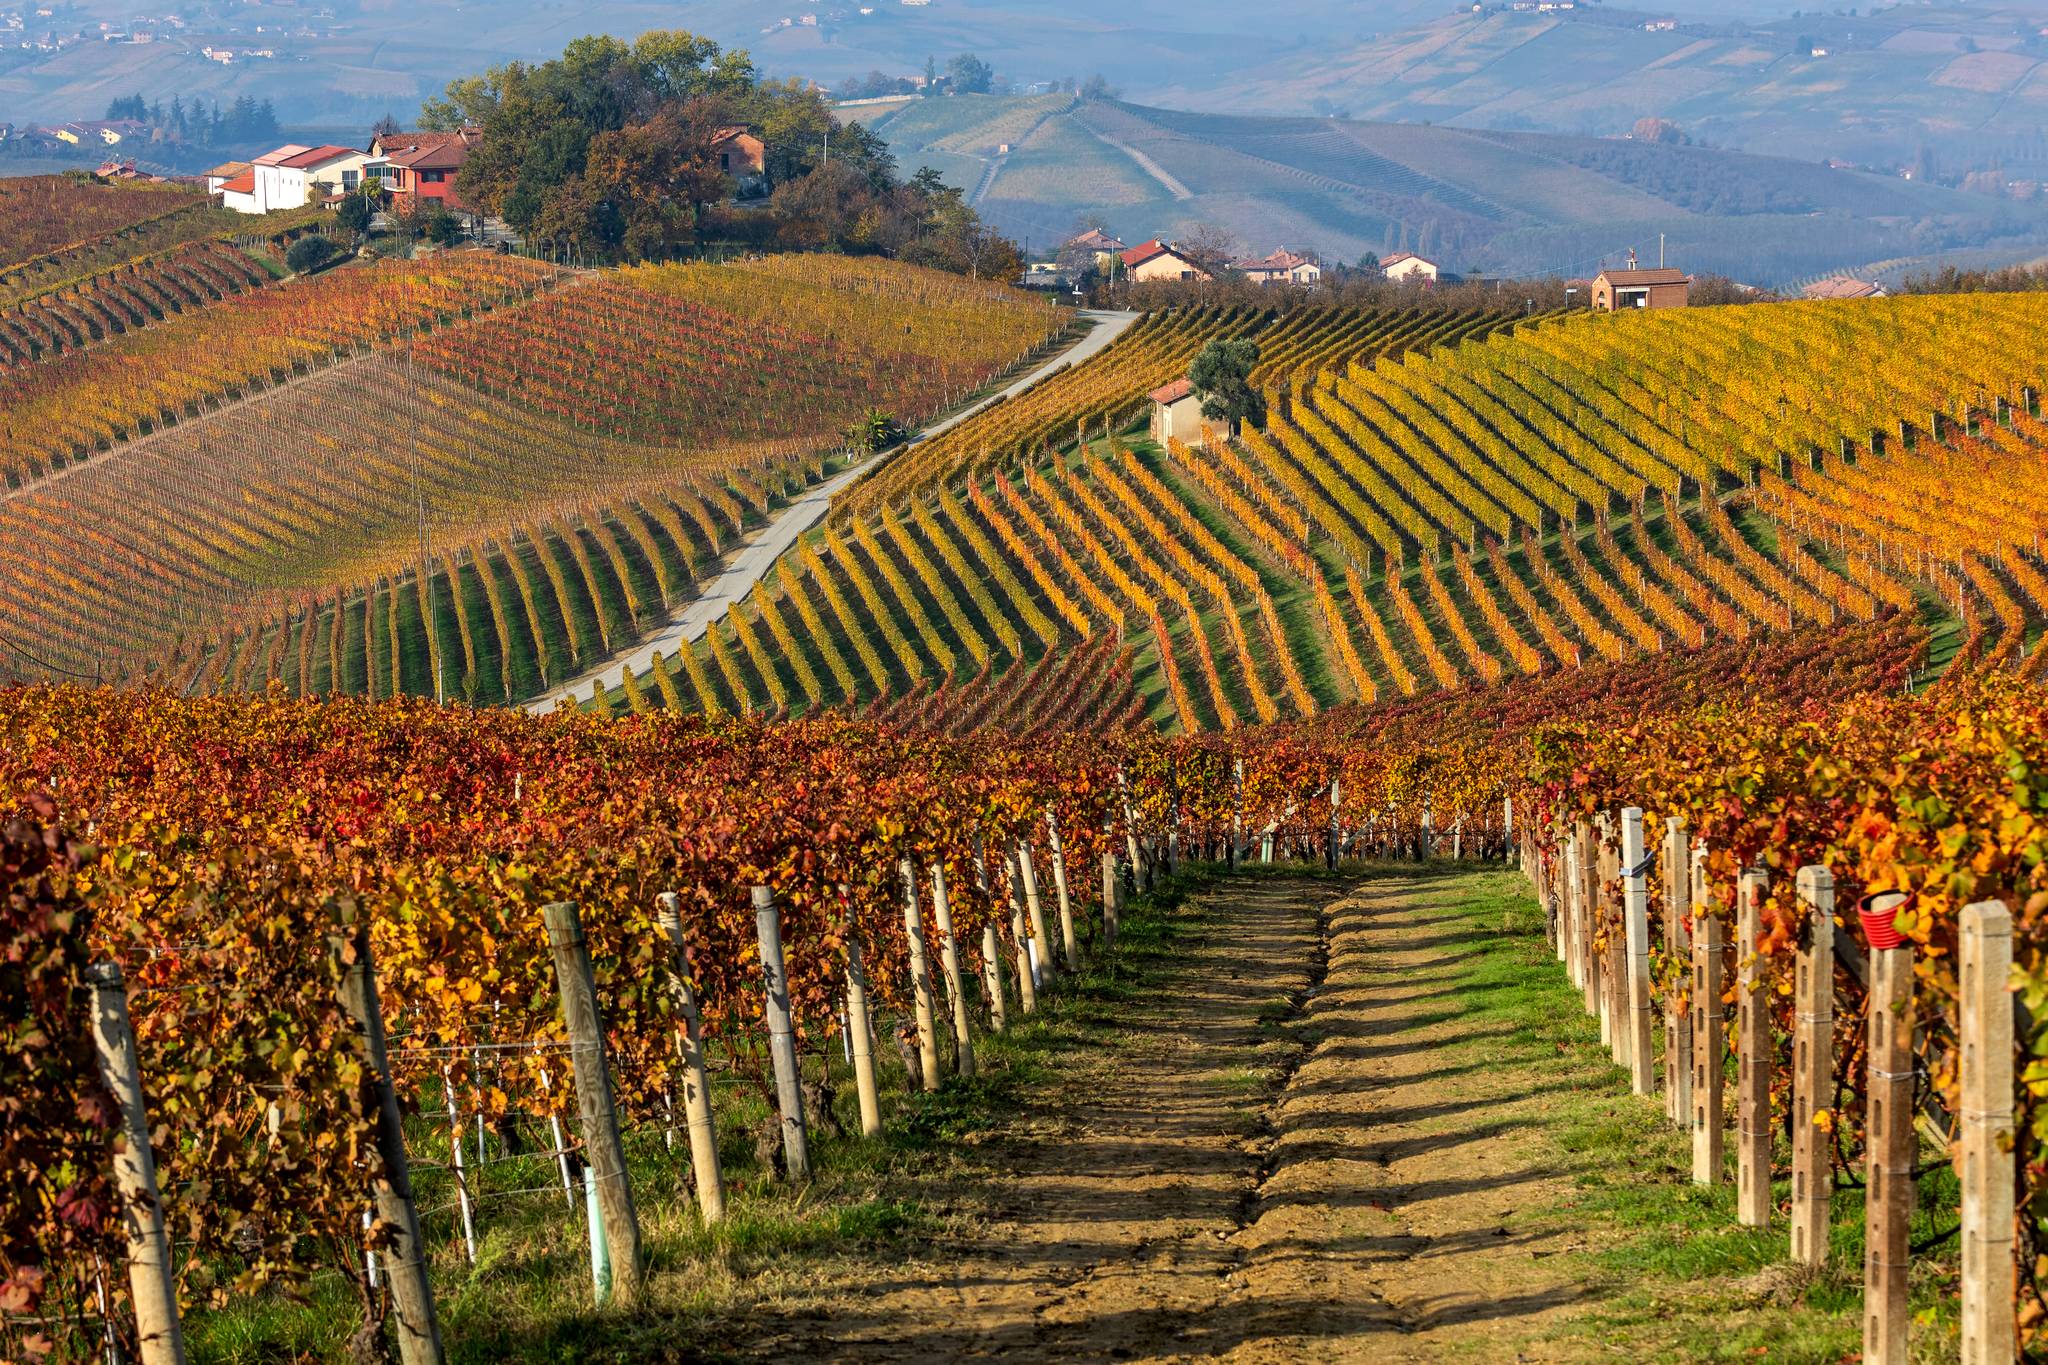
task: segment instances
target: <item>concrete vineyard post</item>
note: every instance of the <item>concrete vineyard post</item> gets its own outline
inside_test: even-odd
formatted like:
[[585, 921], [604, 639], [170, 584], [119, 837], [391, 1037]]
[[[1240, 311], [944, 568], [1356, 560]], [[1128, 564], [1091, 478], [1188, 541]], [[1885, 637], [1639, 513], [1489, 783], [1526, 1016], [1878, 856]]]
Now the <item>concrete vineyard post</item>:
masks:
[[857, 932], [850, 928], [845, 945], [847, 962], [847, 1030], [863, 1136], [874, 1137], [882, 1131], [872, 1042], [873, 1036], [862, 950]]
[[[1690, 966], [1691, 936], [1687, 923], [1691, 911], [1689, 838], [1685, 822], [1676, 816], [1666, 820], [1664, 857], [1665, 905], [1665, 942], [1675, 961]], [[1690, 1129], [1693, 1116], [1691, 1097], [1692, 1061], [1692, 1019], [1686, 990], [1673, 990], [1666, 1008], [1666, 1081], [1669, 1092], [1668, 1113], [1679, 1128]]]
[[1243, 760], [1239, 758], [1233, 760], [1233, 777], [1232, 781], [1233, 807], [1230, 841], [1227, 863], [1228, 868], [1233, 871], [1245, 855], [1243, 835]]
[[601, 1017], [598, 1012], [592, 968], [576, 902], [555, 902], [542, 909], [557, 981], [561, 1012], [570, 1037], [570, 1049], [587, 1162], [597, 1183], [605, 1240], [610, 1251], [614, 1275], [613, 1299], [625, 1306], [637, 1301], [643, 1269], [638, 1225], [610, 1083]]
[[464, 1156], [462, 1127], [449, 1066], [444, 1064], [441, 1070], [444, 1090], [444, 1101], [449, 1125], [452, 1172], [456, 1190], [466, 1256], [472, 1267], [476, 1261], [476, 1240], [468, 1174]]
[[[1910, 945], [1870, 952], [1867, 1004], [1866, 1208], [1864, 1298], [1864, 1359], [1872, 1365], [1903, 1365], [1907, 1358], [1910, 1233], [1917, 1140], [1913, 1120], [1913, 1094], [1915, 1077], [1912, 950]], [[1873, 898], [1877, 909], [1895, 908], [1904, 897], [1895, 895]]]
[[1719, 918], [1713, 914], [1705, 896], [1704, 861], [1692, 862], [1694, 925], [1691, 952], [1692, 983], [1690, 1000], [1692, 1169], [1694, 1183], [1719, 1184], [1724, 1173], [1724, 1073], [1726, 1042], [1723, 1022], [1724, 966], [1723, 929]]
[[1119, 888], [1114, 854], [1105, 851], [1102, 855], [1102, 909], [1105, 946], [1113, 945], [1116, 916], [1116, 901]]
[[680, 899], [674, 892], [664, 892], [657, 899], [659, 923], [672, 951], [668, 969], [669, 986], [684, 1023], [679, 1035], [686, 1118], [694, 1178], [701, 1217], [707, 1223], [719, 1221], [724, 1215], [722, 1172], [703, 1057], [701, 1013], [680, 915]]
[[792, 1180], [807, 1180], [810, 1176], [806, 1125], [781, 934], [779, 910], [771, 887], [757, 884], [752, 891], [765, 991], [766, 1012], [787, 1176]]
[[1961, 1365], [2008, 1365], [2015, 1357], [2014, 1260], [2015, 1165], [2012, 1149], [2014, 1134], [2014, 1005], [2007, 985], [2013, 961], [2012, 917], [2002, 902], [1987, 901], [1967, 905], [1961, 914], [1959, 980], [1961, 1204]]
[[1568, 981], [1576, 988], [1583, 990], [1578, 943], [1578, 851], [1576, 834], [1566, 834], [1562, 842], [1557, 883], [1560, 924], [1559, 957], [1566, 964]]
[[1005, 1032], [1007, 1027], [1006, 1005], [1001, 978], [999, 934], [994, 922], [984, 926], [982, 949], [984, 991], [989, 1009], [991, 1028], [998, 1033]]
[[1330, 805], [1325, 850], [1326, 869], [1335, 870], [1338, 862], [1339, 818], [1341, 795], [1340, 779], [1333, 778], [1329, 786]]
[[[1608, 1045], [1613, 1062], [1624, 1069], [1629, 1066], [1629, 1034], [1624, 1017], [1629, 1009], [1626, 994], [1625, 923], [1623, 919], [1624, 935], [1618, 936], [1608, 929], [1606, 947], [1600, 951], [1602, 1041]], [[1610, 915], [1609, 886], [1619, 879], [1620, 864], [1608, 838], [1611, 826], [1603, 814], [1600, 825], [1596, 879], [1592, 900], [1597, 909], [1599, 927], [1609, 926], [1622, 917]]]
[[913, 1004], [923, 1087], [927, 1092], [936, 1092], [941, 1086], [940, 1066], [933, 996], [922, 916], [918, 895], [914, 864], [905, 856], [899, 864], [904, 890], [903, 915], [913, 996]]
[[1627, 1025], [1634, 1092], [1639, 1095], [1653, 1094], [1656, 1088], [1653, 1040], [1655, 1007], [1650, 982], [1647, 869], [1642, 810], [1631, 806], [1622, 812], [1624, 879], [1624, 911], [1626, 919], [1626, 971], [1629, 1011]]
[[1738, 897], [1738, 1136], [1737, 1143], [1738, 1177], [1737, 1207], [1739, 1224], [1761, 1228], [1768, 1225], [1771, 1206], [1771, 1131], [1769, 1089], [1771, 1051], [1768, 1000], [1764, 992], [1763, 965], [1759, 950], [1761, 903], [1768, 889], [1767, 875], [1753, 869], [1740, 874]]
[[1020, 839], [1017, 846], [1016, 856], [1028, 912], [1032, 943], [1032, 967], [1042, 981], [1050, 983], [1057, 974], [1052, 955], [1050, 940], [1029, 843]]
[[1020, 894], [1020, 873], [1015, 855], [1011, 854], [1006, 861], [1009, 882], [1008, 891], [1021, 1012], [1026, 1015], [1036, 1011], [1036, 985], [1030, 957], [1028, 934]]
[[943, 867], [935, 864], [930, 868], [934, 919], [940, 936], [941, 962], [951, 1007], [957, 1054], [957, 1073], [964, 1078], [972, 1078], [976, 1072], [967, 1002], [964, 993], [960, 958]]
[[1503, 861], [1512, 862], [1516, 859], [1516, 845], [1514, 837], [1514, 821], [1513, 796], [1503, 797]]
[[331, 946], [339, 969], [341, 1002], [362, 1038], [378, 1105], [376, 1140], [382, 1172], [371, 1191], [378, 1221], [391, 1229], [384, 1251], [384, 1269], [390, 1288], [400, 1359], [407, 1365], [423, 1365], [443, 1359], [435, 1307], [413, 1193], [399, 1107], [391, 1082], [386, 1040], [366, 921], [353, 924], [348, 938], [337, 938]]
[[1831, 1130], [1820, 1126], [1833, 1120], [1833, 889], [1831, 875], [1824, 866], [1812, 865], [1799, 869], [1795, 885], [1808, 936], [1796, 958], [1792, 1122], [1791, 1255], [1796, 1262], [1818, 1266], [1827, 1258], [1833, 1146]]
[[[116, 963], [93, 966], [88, 976], [94, 991], [93, 1035], [101, 1074], [120, 1108], [123, 1144], [113, 1161], [127, 1251], [130, 1290], [142, 1365], [182, 1365], [185, 1354], [175, 1286], [160, 1201], [147, 1112], [142, 1089], [123, 973]], [[438, 1359], [438, 1342], [432, 1358]]]
[[1057, 823], [1051, 811], [1046, 811], [1049, 840], [1050, 860], [1056, 892], [1064, 963], [1069, 971], [1079, 970], [1079, 952], [1063, 850]]

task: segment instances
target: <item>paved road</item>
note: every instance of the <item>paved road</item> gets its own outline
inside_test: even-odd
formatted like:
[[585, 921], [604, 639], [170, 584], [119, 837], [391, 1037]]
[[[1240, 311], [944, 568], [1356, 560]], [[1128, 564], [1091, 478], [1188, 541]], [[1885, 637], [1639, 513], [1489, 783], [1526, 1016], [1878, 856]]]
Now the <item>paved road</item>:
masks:
[[[572, 695], [586, 697], [596, 688], [618, 688], [628, 668], [637, 676], [651, 670], [655, 653], [673, 656], [681, 646], [697, 641], [736, 602], [742, 600], [801, 536], [823, 518], [835, 497], [908, 446], [881, 453], [811, 486], [724, 558], [715, 574], [704, 582], [700, 595], [682, 607], [657, 634], [645, 638], [632, 650], [567, 682], [563, 688], [528, 704], [526, 710], [545, 715]], [[1013, 398], [1058, 369], [1081, 362], [1100, 351], [1138, 319], [1137, 312], [1088, 310], [1083, 313], [1097, 324], [1075, 344], [999, 392], [926, 428], [907, 444], [914, 445], [945, 432], [1001, 398]]]

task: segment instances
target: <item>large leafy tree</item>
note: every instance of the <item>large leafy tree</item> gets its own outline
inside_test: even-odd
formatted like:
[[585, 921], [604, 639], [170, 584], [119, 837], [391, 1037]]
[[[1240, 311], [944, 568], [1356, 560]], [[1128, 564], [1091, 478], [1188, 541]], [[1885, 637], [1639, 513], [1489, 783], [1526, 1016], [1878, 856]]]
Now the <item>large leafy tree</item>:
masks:
[[1264, 422], [1265, 400], [1251, 384], [1250, 377], [1260, 355], [1258, 344], [1249, 338], [1213, 339], [1199, 352], [1189, 372], [1189, 378], [1202, 401], [1201, 409], [1203, 416], [1212, 420], [1227, 420], [1235, 424], [1249, 422], [1255, 425]]

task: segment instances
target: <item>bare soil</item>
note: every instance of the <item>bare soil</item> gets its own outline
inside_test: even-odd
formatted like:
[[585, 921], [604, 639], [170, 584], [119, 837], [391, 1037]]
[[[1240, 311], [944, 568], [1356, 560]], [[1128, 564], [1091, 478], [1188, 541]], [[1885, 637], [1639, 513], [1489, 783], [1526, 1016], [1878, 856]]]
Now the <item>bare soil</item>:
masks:
[[1582, 1294], [1568, 1269], [1576, 1235], [1543, 1219], [1510, 1232], [1510, 1213], [1567, 1199], [1570, 1184], [1532, 1117], [1544, 1087], [1512, 1069], [1478, 1063], [1458, 1043], [1499, 1025], [1461, 1025], [1454, 981], [1471, 927], [1430, 909], [1430, 879], [1381, 876], [1354, 886], [1314, 881], [1236, 881], [1199, 896], [1164, 979], [1118, 1011], [1119, 1029], [1095, 1029], [1057, 1058], [1067, 1068], [974, 1153], [983, 1177], [960, 1228], [898, 1263], [841, 1269], [850, 1282], [809, 1288], [788, 1316], [758, 1304], [742, 1355], [784, 1359], [935, 1360], [997, 1356], [1094, 1360], [1359, 1361], [1546, 1358], [1569, 1345], [1542, 1337]]

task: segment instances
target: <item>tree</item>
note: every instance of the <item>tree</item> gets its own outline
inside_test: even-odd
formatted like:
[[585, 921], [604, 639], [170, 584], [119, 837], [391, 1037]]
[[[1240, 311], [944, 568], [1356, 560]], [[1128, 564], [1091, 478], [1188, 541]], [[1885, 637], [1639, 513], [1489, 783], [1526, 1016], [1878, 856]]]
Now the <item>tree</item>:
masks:
[[310, 234], [297, 239], [286, 252], [286, 266], [295, 273], [304, 274], [317, 270], [328, 262], [336, 253], [336, 247], [326, 236], [319, 234]]
[[952, 58], [948, 64], [947, 69], [954, 93], [979, 94], [989, 93], [993, 83], [994, 73], [992, 68], [972, 53], [962, 53]]
[[934, 57], [928, 55], [925, 67], [923, 93], [928, 96], [935, 93], [939, 77], [937, 65]]
[[372, 125], [371, 131], [374, 138], [393, 136], [403, 131], [402, 127], [393, 115], [387, 112]]
[[374, 177], [360, 189], [346, 196], [336, 208], [336, 220], [338, 225], [359, 239], [367, 233], [375, 210], [370, 191], [378, 183]]
[[463, 232], [461, 221], [441, 203], [433, 203], [420, 217], [418, 226], [423, 236], [430, 242], [440, 246], [447, 246], [461, 239]]
[[1110, 85], [1101, 74], [1097, 73], [1090, 76], [1080, 87], [1080, 97], [1084, 100], [1115, 100], [1122, 94], [1119, 89]]
[[1232, 232], [1218, 224], [1206, 222], [1190, 224], [1174, 244], [1179, 251], [1212, 275], [1220, 274], [1229, 269], [1229, 263], [1242, 253], [1242, 245]]
[[1247, 422], [1258, 425], [1264, 422], [1265, 406], [1263, 398], [1250, 383], [1250, 376], [1260, 357], [1259, 347], [1252, 339], [1242, 338], [1210, 340], [1196, 357], [1188, 374], [1197, 394], [1202, 399], [1201, 410], [1204, 417], [1213, 420], [1226, 420], [1235, 425]]
[[903, 439], [905, 432], [900, 422], [893, 415], [878, 407], [870, 407], [844, 433], [848, 447], [868, 454], [897, 443]]

